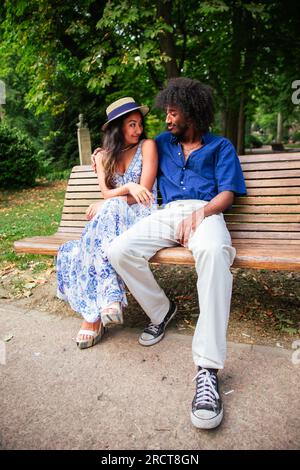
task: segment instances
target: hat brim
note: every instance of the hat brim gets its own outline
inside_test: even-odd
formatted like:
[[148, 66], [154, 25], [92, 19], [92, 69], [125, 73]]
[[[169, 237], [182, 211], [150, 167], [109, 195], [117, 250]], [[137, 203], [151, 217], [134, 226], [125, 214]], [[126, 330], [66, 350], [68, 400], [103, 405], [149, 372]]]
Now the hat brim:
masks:
[[115, 120], [124, 115], [129, 114], [137, 110], [139, 110], [142, 114], [144, 117], [149, 111], [149, 107], [144, 105], [140, 106], [138, 106], [129, 110], [128, 112], [128, 110], [121, 113], [115, 117], [111, 119], [104, 124], [103, 125], [101, 129], [104, 131], [110, 123], [111, 122]]

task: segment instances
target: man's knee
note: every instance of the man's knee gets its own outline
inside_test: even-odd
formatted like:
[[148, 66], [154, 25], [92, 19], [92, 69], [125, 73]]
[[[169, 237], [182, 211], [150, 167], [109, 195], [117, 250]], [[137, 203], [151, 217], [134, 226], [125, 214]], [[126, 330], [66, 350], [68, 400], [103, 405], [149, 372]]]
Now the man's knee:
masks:
[[217, 262], [223, 260], [227, 261], [232, 264], [235, 254], [235, 249], [230, 245], [222, 243], [218, 243], [209, 243], [202, 245], [196, 245], [191, 248], [195, 259], [204, 258], [213, 261]]
[[109, 246], [107, 250], [107, 257], [112, 266], [117, 266], [121, 264], [124, 259], [125, 259], [127, 254], [129, 253], [131, 244], [127, 237], [122, 235], [126, 235], [127, 234], [123, 234], [114, 239]]

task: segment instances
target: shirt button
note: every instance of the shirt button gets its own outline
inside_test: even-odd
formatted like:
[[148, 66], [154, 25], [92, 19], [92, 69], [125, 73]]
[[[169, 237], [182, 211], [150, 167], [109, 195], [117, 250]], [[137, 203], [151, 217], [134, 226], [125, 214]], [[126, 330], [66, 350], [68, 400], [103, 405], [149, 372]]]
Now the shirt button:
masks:
[[178, 155], [180, 156], [181, 154], [179, 151]]
[[187, 168], [183, 167], [182, 169], [185, 170]]
[[183, 191], [184, 190], [187, 188], [183, 187]]
[[183, 181], [181, 181], [180, 184], [183, 184]]

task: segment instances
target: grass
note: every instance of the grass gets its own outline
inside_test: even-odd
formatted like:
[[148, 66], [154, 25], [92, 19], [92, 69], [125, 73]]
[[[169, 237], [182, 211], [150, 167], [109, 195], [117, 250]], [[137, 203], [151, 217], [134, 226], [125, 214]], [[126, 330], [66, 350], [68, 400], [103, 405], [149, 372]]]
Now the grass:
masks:
[[58, 182], [45, 182], [30, 189], [10, 191], [2, 191], [0, 199], [0, 265], [1, 269], [5, 269], [9, 265], [25, 271], [32, 263], [35, 263], [35, 271], [42, 271], [49, 263], [49, 257], [38, 255], [25, 254], [17, 255], [13, 249], [13, 242], [26, 236], [45, 235], [51, 234], [55, 232], [60, 220], [66, 185], [65, 181]]
[[286, 148], [295, 149], [300, 149], [300, 143], [294, 143], [292, 144], [284, 144], [285, 149]]

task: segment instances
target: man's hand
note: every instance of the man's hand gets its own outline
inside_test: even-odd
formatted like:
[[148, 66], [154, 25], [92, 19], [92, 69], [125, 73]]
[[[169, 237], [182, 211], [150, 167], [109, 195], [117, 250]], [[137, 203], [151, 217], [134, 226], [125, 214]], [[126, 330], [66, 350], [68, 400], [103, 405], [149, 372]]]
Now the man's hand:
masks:
[[91, 157], [91, 162], [92, 168], [95, 173], [97, 173], [96, 166], [96, 156], [100, 154], [100, 153], [104, 151], [103, 150], [102, 148], [96, 148], [92, 154]]
[[177, 228], [175, 238], [182, 246], [187, 246], [190, 236], [194, 233], [205, 217], [204, 212], [204, 207], [203, 207], [193, 212], [190, 216], [189, 216], [181, 221]]

